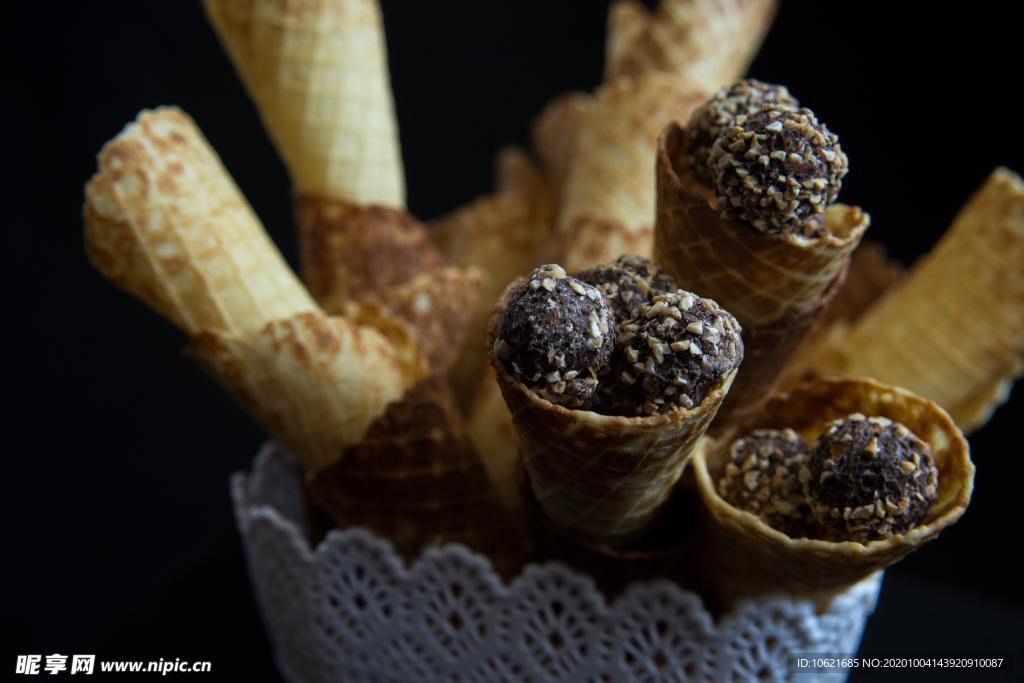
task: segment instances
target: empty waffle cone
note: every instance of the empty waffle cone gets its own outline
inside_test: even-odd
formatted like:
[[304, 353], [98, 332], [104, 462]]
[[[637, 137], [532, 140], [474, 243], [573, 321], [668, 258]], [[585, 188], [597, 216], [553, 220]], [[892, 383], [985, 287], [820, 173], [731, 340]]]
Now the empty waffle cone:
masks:
[[517, 510], [523, 507], [519, 482], [519, 447], [513, 420], [497, 383], [493, 369], [488, 365], [482, 371], [481, 381], [475, 394], [467, 422], [470, 437], [486, 468], [492, 481], [498, 492], [506, 509]]
[[376, 329], [342, 317], [328, 317], [318, 313], [307, 313], [271, 322], [257, 333], [241, 336], [203, 330], [192, 339], [186, 353], [215, 380], [282, 445], [295, 455], [308, 472], [315, 472], [337, 460], [345, 448], [360, 441], [372, 422], [394, 401], [402, 397], [406, 390], [423, 376], [423, 364], [410, 337], [402, 339], [400, 328], [393, 328], [389, 338]]
[[509, 295], [522, 282], [521, 278], [508, 286], [493, 313], [488, 330], [488, 349], [497, 380], [517, 433], [521, 457], [535, 500], [552, 523], [586, 544], [619, 548], [644, 537], [663, 508], [686, 465], [693, 447], [711, 423], [737, 372], [726, 374], [697, 407], [646, 417], [608, 416], [585, 410], [572, 410], [545, 400], [510, 374], [493, 354], [493, 346]]
[[296, 217], [300, 238], [300, 259], [305, 280], [319, 303], [328, 313], [343, 313], [351, 302], [371, 303], [384, 307], [416, 330], [432, 370], [444, 372], [454, 363], [461, 351], [478, 295], [481, 277], [478, 271], [444, 267], [444, 257], [431, 242], [424, 226], [402, 210], [379, 206], [366, 206], [320, 196], [300, 195], [296, 198]]
[[874, 572], [887, 568], [935, 537], [962, 516], [971, 498], [974, 470], [966, 440], [947, 413], [936, 404], [906, 390], [865, 379], [816, 379], [812, 380], [789, 393], [772, 396], [757, 415], [749, 420], [737, 434], [743, 434], [757, 428], [793, 429], [807, 441], [815, 439], [827, 426], [826, 422], [858, 412], [868, 416], [882, 416], [903, 424], [928, 444], [939, 471], [939, 492], [923, 523], [903, 534], [865, 544], [790, 537], [762, 522], [758, 516], [734, 507], [718, 496], [716, 485], [731, 443], [705, 439], [694, 452], [693, 465], [702, 506], [706, 540], [701, 563], [710, 598], [723, 609], [748, 596], [777, 593], [813, 599], [823, 609], [833, 597]]
[[317, 309], [315, 304], [288, 266], [233, 181], [190, 117], [178, 108], [166, 107], [140, 113], [135, 121], [104, 146], [99, 155], [99, 169], [86, 186], [84, 212], [86, 252], [93, 265], [112, 283], [136, 296], [191, 336], [205, 329], [241, 334], [257, 331], [270, 321]]
[[284, 159], [297, 190], [360, 203], [404, 207], [404, 183], [396, 119], [389, 80], [385, 39], [377, 0], [203, 0], [207, 15], [258, 109], [270, 135]]
[[939, 244], [913, 268], [908, 279], [881, 299], [847, 328], [839, 330], [822, 343], [810, 367], [826, 372], [869, 377], [904, 386], [941, 404], [965, 431], [981, 426], [1008, 394], [1010, 385], [1024, 368], [1024, 181], [1009, 169], [997, 168], [961, 211]]
[[308, 469], [317, 469], [337, 457], [343, 447], [359, 440], [373, 418], [423, 375], [423, 362], [406, 329], [368, 310], [362, 318], [375, 324], [373, 328], [345, 319], [325, 317], [288, 267], [221, 164], [191, 120], [177, 108], [164, 108], [142, 114], [103, 148], [98, 171], [86, 186], [85, 219], [87, 252], [94, 265], [115, 284], [146, 302], [192, 337], [191, 353], [272, 435], [292, 451]]
[[485, 342], [487, 320], [505, 285], [514, 278], [528, 273], [537, 265], [536, 256], [541, 245], [552, 231], [554, 212], [553, 202], [544, 189], [520, 181], [511, 188], [496, 195], [481, 197], [432, 224], [431, 236], [455, 265], [465, 268], [475, 267], [483, 276], [476, 305], [470, 309], [471, 315], [466, 334], [468, 340], [454, 368], [452, 378], [461, 405], [468, 408], [472, 405], [487, 364]]
[[504, 511], [485, 470], [471, 444], [447, 382], [437, 375], [420, 382], [372, 422], [364, 438], [345, 449], [334, 463], [308, 477], [309, 490], [316, 504], [340, 526], [361, 525], [388, 539], [410, 560], [425, 546], [442, 542], [458, 542], [487, 555], [504, 575], [510, 575], [523, 561], [523, 531], [513, 523], [513, 518]]
[[616, 59], [612, 61], [606, 78], [633, 77], [652, 72], [667, 72], [697, 88], [711, 92], [739, 78], [744, 72], [760, 46], [774, 17], [778, 4], [777, 0], [661, 0], [655, 11], [626, 46], [616, 48]]
[[564, 255], [559, 260], [570, 273], [616, 259], [623, 254], [649, 255], [655, 212], [655, 184], [654, 165], [657, 135], [667, 121], [686, 117], [706, 99], [703, 94], [681, 87], [678, 80], [666, 74], [651, 74], [637, 80], [621, 79], [599, 89], [581, 121], [572, 169], [563, 192], [558, 221], [558, 229]]
[[610, 5], [607, 23], [607, 33], [605, 47], [605, 69], [604, 76], [606, 81], [613, 80], [616, 74], [622, 71], [622, 61], [629, 52], [633, 42], [648, 28], [651, 18], [651, 14], [643, 4], [637, 0], [616, 0]]
[[543, 165], [544, 172], [550, 183], [556, 198], [561, 196], [568, 178], [572, 172], [582, 123], [588, 109], [592, 104], [592, 97], [582, 92], [569, 92], [549, 101], [533, 122], [531, 131], [532, 149]]

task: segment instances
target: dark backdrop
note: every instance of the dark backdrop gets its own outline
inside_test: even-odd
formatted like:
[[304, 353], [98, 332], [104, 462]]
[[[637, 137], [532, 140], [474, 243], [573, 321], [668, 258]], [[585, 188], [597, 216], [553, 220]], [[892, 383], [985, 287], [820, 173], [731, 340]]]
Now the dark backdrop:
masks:
[[[5, 19], [4, 42], [14, 55], [5, 76], [15, 87], [4, 109], [16, 122], [4, 129], [10, 178], [5, 187], [7, 397], [5, 561], [7, 622], [18, 627], [9, 646], [18, 653], [95, 652], [105, 657], [200, 656], [220, 661], [220, 672], [250, 668], [269, 678], [269, 658], [251, 601], [229, 507], [227, 477], [248, 465], [263, 436], [180, 352], [184, 339], [170, 325], [102, 280], [84, 260], [80, 216], [83, 184], [95, 169], [95, 152], [144, 107], [177, 103], [194, 117], [290, 261], [296, 256], [286, 175], [244, 91], [195, 2], [128, 1], [21, 6]], [[785, 6], [750, 74], [786, 85], [839, 133], [852, 165], [841, 196], [873, 214], [872, 237], [883, 241], [907, 264], [932, 247], [966, 198], [998, 163], [1024, 170], [1019, 114], [1020, 62], [1009, 10], [974, 2], [920, 16], [896, 16], [897, 4], [791, 2]], [[492, 187], [492, 153], [502, 145], [526, 142], [531, 119], [554, 94], [596, 86], [601, 74], [606, 3], [522, 2], [511, 3], [383, 2], [412, 212], [431, 219]], [[897, 640], [868, 640], [885, 653], [905, 654], [900, 636], [954, 622], [946, 655], [1004, 655], [1008, 628], [1023, 629], [1018, 544], [1019, 492], [1024, 473], [1014, 429], [1022, 418], [1020, 390], [971, 441], [978, 469], [975, 498], [964, 520], [890, 573], [876, 630]]]

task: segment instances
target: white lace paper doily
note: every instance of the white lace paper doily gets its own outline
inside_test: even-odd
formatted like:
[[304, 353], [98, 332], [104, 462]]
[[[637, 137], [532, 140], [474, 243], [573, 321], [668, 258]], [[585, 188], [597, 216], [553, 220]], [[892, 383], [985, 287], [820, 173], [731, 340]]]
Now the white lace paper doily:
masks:
[[281, 673], [292, 682], [469, 683], [649, 683], [693, 681], [844, 681], [846, 674], [795, 674], [791, 669], [792, 653], [855, 653], [867, 618], [874, 609], [882, 579], [879, 572], [834, 600], [825, 615], [816, 615], [811, 603], [776, 597], [746, 601], [716, 623], [697, 596], [666, 580], [636, 583], [610, 604], [591, 579], [558, 563], [528, 566], [510, 585], [504, 585], [485, 558], [456, 543], [430, 548], [408, 569], [388, 542], [362, 529], [331, 530], [317, 546], [310, 547], [311, 525], [303, 492], [301, 472], [291, 457], [270, 443], [259, 452], [251, 475], [234, 474], [231, 491], [257, 597]]

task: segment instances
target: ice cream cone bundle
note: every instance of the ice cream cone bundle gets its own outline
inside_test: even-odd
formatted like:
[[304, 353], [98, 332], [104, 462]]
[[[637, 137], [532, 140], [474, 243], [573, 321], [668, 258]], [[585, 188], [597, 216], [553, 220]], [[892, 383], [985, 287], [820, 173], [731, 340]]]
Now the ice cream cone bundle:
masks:
[[[711, 177], [695, 172], [687, 122], [715, 90], [741, 76], [775, 13], [772, 0], [663, 0], [654, 12], [627, 0], [610, 9], [605, 82], [593, 94], [571, 93], [554, 100], [534, 122], [531, 150], [505, 149], [498, 155], [496, 191], [426, 226], [408, 214], [380, 10], [374, 0], [203, 0], [209, 17], [291, 174], [304, 284], [293, 274], [194, 122], [174, 107], [143, 113], [101, 151], [99, 171], [86, 187], [85, 215], [87, 255], [102, 274], [177, 325], [188, 337], [187, 353], [304, 466], [310, 500], [338, 526], [363, 526], [388, 539], [410, 560], [427, 544], [458, 541], [487, 555], [506, 576], [521, 567], [531, 540], [540, 540], [541, 554], [579, 565], [616, 590], [637, 578], [697, 579], [707, 599], [724, 608], [745, 597], [778, 592], [826, 603], [836, 594], [914, 551], [960, 517], [970, 500], [973, 469], [961, 429], [980, 424], [1024, 367], [1024, 183], [1005, 168], [996, 172], [958, 218], [940, 246], [905, 276], [877, 250], [858, 246], [870, 220], [864, 210], [832, 202], [822, 178], [753, 177], [774, 162], [793, 163], [791, 150], [741, 155], [750, 139], [797, 129], [814, 115], [785, 104], [735, 115], [708, 153], [718, 164]], [[833, 421], [855, 413], [898, 423], [925, 443], [937, 468], [937, 496], [917, 527], [864, 542], [792, 537], [727, 501], [718, 488], [732, 441], [750, 429], [786, 429], [813, 440]], [[800, 163], [824, 174], [846, 164], [825, 128]], [[521, 368], [506, 341], [516, 334], [538, 367]], [[761, 211], [805, 222], [797, 232], [766, 225]], [[509, 311], [520, 294], [537, 305], [517, 319]], [[786, 367], [785, 394], [771, 390]], [[872, 379], [822, 379], [823, 373]], [[800, 213], [809, 200], [821, 215]], [[760, 193], [751, 206], [742, 193]], [[807, 337], [819, 319], [828, 325]]]

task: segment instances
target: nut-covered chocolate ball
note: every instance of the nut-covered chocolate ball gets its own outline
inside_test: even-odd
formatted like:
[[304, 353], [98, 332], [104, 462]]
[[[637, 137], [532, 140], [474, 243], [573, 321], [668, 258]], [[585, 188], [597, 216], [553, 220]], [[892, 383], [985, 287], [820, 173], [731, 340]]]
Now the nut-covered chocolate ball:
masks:
[[792, 429], [777, 430], [756, 430], [733, 442], [729, 451], [729, 457], [717, 485], [719, 495], [732, 505], [757, 515], [768, 525], [792, 537], [806, 537], [812, 535], [809, 524], [810, 510], [805, 497], [803, 483], [810, 475], [807, 467], [808, 447]]
[[770, 105], [751, 115], [735, 117], [734, 124], [723, 129], [714, 143], [708, 161], [714, 188], [725, 216], [736, 216], [763, 232], [813, 235], [821, 233], [825, 209], [835, 201], [847, 169], [847, 158], [840, 148], [837, 137], [807, 109], [794, 110]]
[[598, 385], [598, 376], [606, 369], [614, 343], [614, 321], [602, 293], [593, 286], [571, 277], [558, 265], [545, 265], [536, 269], [508, 300], [494, 346], [494, 354], [519, 380], [550, 401], [569, 407], [578, 407], [590, 398]]
[[883, 417], [868, 417], [854, 413], [846, 418], [832, 422], [820, 437], [809, 461], [810, 476], [807, 486], [807, 496], [820, 529], [820, 537], [830, 540], [866, 542], [905, 532], [920, 524], [938, 494], [938, 472], [927, 445], [903, 425]]
[[708, 159], [712, 146], [722, 130], [732, 125], [738, 116], [752, 114], [767, 106], [773, 105], [784, 108], [797, 109], [800, 103], [783, 86], [768, 84], [748, 78], [721, 89], [710, 99], [693, 112], [686, 127], [686, 137], [687, 143], [683, 152], [685, 165], [693, 170], [704, 182], [711, 183], [712, 177], [708, 167]]
[[653, 296], [651, 302], [636, 309], [635, 317], [620, 322], [617, 327], [616, 345], [607, 382], [608, 401], [601, 406], [602, 411], [627, 416], [650, 415], [692, 408], [702, 403], [708, 392], [741, 363], [743, 355], [740, 326], [733, 316], [712, 301], [682, 290]]
[[673, 280], [653, 264], [650, 260], [640, 256], [621, 256], [614, 262], [592, 268], [577, 274], [577, 278], [598, 288], [604, 294], [617, 323], [631, 317], [637, 307], [650, 302], [652, 297], [662, 293], [674, 291], [677, 287]]

